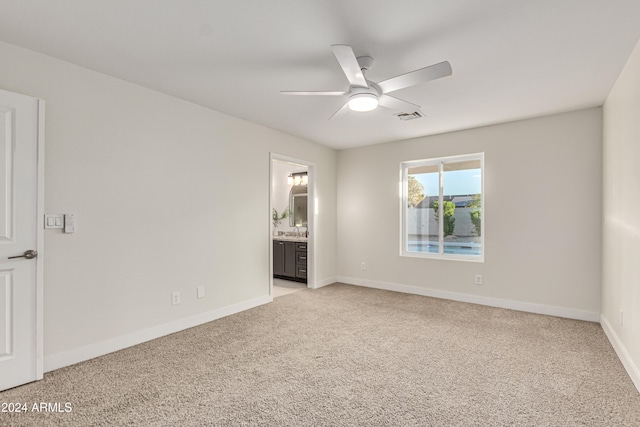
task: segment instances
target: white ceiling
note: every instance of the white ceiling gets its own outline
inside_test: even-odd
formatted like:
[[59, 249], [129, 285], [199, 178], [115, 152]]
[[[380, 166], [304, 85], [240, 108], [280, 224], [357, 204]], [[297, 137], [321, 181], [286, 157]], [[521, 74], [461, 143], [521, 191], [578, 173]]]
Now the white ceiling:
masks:
[[[338, 149], [367, 145], [601, 105], [640, 36], [640, 0], [183, 0], [0, 0], [0, 40], [39, 52]], [[333, 44], [351, 44], [357, 56], [368, 55], [376, 59], [367, 77], [375, 82], [446, 60], [452, 64], [453, 76], [394, 92], [394, 96], [422, 106], [424, 118], [403, 122], [382, 108], [370, 113], [351, 113], [333, 120], [327, 119], [345, 103], [344, 97], [283, 97], [281, 90], [348, 90], [348, 83], [329, 47]]]

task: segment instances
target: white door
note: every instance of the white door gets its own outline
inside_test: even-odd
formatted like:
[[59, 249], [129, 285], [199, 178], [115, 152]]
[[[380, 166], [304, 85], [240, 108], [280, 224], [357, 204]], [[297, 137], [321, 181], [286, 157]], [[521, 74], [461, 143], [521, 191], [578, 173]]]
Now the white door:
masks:
[[39, 295], [38, 279], [39, 271], [37, 254], [28, 251], [37, 251], [39, 241], [38, 220], [39, 136], [40, 128], [38, 99], [0, 90], [0, 391], [35, 380], [42, 376], [38, 327], [39, 317], [38, 299]]

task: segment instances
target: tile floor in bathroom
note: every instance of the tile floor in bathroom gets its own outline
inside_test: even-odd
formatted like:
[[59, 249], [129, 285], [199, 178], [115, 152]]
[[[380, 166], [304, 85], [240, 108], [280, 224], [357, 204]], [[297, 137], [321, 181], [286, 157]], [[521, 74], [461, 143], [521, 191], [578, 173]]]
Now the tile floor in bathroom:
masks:
[[285, 280], [274, 278], [273, 281], [273, 296], [274, 298], [307, 289], [307, 284], [298, 282]]

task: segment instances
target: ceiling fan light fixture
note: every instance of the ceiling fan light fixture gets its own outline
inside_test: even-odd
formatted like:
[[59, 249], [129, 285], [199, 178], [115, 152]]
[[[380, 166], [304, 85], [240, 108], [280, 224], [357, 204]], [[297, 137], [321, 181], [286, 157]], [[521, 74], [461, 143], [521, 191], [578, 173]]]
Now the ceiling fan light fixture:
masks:
[[448, 61], [442, 62], [415, 70], [375, 83], [366, 79], [365, 73], [370, 69], [374, 61], [372, 57], [366, 56], [356, 57], [352, 46], [336, 44], [331, 46], [335, 57], [349, 82], [349, 87], [347, 91], [282, 91], [281, 93], [287, 95], [307, 95], [336, 96], [349, 95], [349, 100], [336, 112], [329, 119], [337, 118], [349, 111], [364, 112], [375, 110], [379, 105], [400, 114], [398, 117], [403, 120], [421, 117], [420, 106], [388, 95], [388, 93], [452, 75], [452, 68]]
[[378, 99], [375, 95], [368, 93], [353, 94], [349, 99], [348, 104], [350, 110], [358, 112], [364, 112], [371, 111], [377, 108], [378, 104]]

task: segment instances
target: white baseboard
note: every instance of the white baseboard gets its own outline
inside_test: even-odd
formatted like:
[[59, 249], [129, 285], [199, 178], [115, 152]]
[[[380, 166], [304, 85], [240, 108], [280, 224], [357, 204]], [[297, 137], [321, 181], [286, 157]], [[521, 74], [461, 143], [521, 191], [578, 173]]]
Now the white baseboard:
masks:
[[606, 335], [634, 384], [640, 393], [640, 369], [636, 366], [623, 343], [622, 342], [615, 332], [609, 321], [602, 314], [600, 317], [600, 323]]
[[339, 276], [338, 282], [360, 286], [438, 298], [508, 309], [560, 317], [595, 322], [599, 322], [599, 313], [561, 307], [530, 303], [518, 301], [467, 294], [462, 293], [438, 290], [388, 282], [375, 281], [358, 278]]
[[331, 277], [331, 278], [320, 280], [315, 283], [314, 289], [316, 289], [333, 284], [337, 282], [337, 280], [335, 277]]
[[272, 296], [264, 296], [192, 316], [156, 326], [109, 340], [103, 341], [45, 357], [44, 362], [44, 371], [47, 372], [94, 358], [167, 335], [250, 309], [273, 301]]

